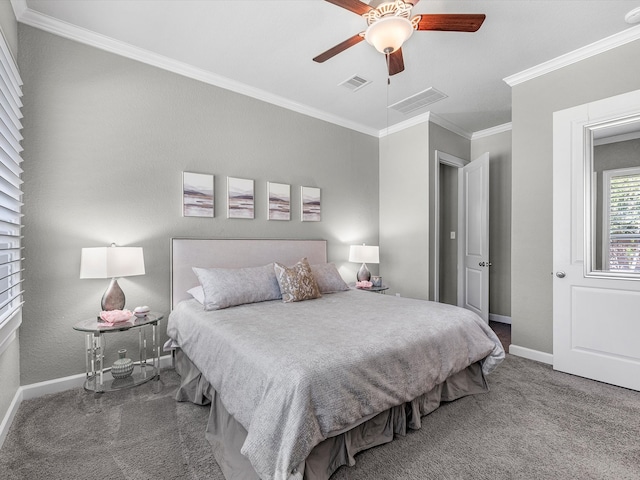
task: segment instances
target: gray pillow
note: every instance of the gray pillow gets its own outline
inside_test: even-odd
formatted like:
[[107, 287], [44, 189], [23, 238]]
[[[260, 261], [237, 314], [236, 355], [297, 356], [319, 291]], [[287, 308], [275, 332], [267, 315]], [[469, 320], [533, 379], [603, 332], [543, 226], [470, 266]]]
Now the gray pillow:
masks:
[[317, 282], [321, 294], [332, 293], [349, 290], [349, 287], [342, 278], [334, 263], [325, 263], [323, 264], [319, 264], [311, 265], [311, 271]]
[[194, 267], [192, 268], [204, 290], [204, 310], [215, 310], [243, 304], [280, 299], [281, 297], [280, 290], [274, 270], [274, 263], [265, 266], [234, 269], [216, 268], [209, 269]]

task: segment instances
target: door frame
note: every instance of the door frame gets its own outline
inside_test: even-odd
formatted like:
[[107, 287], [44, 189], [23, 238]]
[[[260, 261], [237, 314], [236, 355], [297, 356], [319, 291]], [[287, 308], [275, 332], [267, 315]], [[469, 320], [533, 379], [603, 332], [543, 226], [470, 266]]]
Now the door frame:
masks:
[[463, 286], [462, 281], [462, 269], [463, 265], [460, 261], [462, 253], [462, 245], [460, 241], [460, 233], [464, 227], [463, 220], [463, 213], [462, 191], [460, 187], [462, 183], [462, 168], [470, 163], [469, 161], [435, 149], [434, 188], [434, 211], [435, 215], [434, 230], [434, 286], [433, 293], [435, 302], [440, 302], [440, 297], [439, 293], [440, 287], [439, 280], [440, 238], [439, 240], [440, 230], [440, 166], [441, 164], [453, 167], [458, 169], [458, 211], [457, 254], [458, 300], [458, 304], [460, 307], [460, 290]]

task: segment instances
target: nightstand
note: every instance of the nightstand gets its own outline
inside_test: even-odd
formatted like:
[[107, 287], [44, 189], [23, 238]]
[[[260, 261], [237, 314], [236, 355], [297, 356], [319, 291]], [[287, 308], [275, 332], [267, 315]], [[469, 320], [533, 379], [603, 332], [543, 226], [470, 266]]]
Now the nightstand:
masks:
[[[86, 366], [86, 380], [84, 386], [86, 390], [99, 393], [137, 386], [152, 380], [159, 380], [160, 347], [158, 322], [163, 319], [163, 315], [156, 312], [151, 312], [144, 317], [134, 317], [127, 321], [108, 326], [96, 317], [79, 322], [73, 326], [74, 330], [85, 332]], [[106, 334], [112, 335], [132, 329], [138, 329], [138, 336], [139, 360], [135, 362], [133, 372], [125, 378], [115, 378], [105, 374], [111, 371], [111, 367], [104, 367], [104, 356], [106, 345]], [[152, 358], [147, 360], [147, 332], [150, 328], [151, 332], [152, 350]]]
[[384, 294], [386, 290], [390, 289], [389, 288], [388, 286], [384, 285], [377, 287], [363, 288], [359, 288], [355, 287], [355, 283], [351, 283], [348, 285], [352, 288], [359, 290], [371, 292]]

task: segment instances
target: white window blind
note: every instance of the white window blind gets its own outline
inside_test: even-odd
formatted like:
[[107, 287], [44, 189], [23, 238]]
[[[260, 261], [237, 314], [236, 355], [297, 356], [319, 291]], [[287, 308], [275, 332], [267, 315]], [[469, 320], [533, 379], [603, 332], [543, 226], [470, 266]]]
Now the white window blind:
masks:
[[[23, 171], [21, 167], [22, 160], [21, 156], [22, 148], [20, 143], [23, 138], [21, 134], [22, 83], [15, 63], [3, 35], [0, 33], [0, 331], [7, 325], [16, 323], [10, 321], [23, 305], [22, 271], [23, 252], [21, 231], [22, 227], [22, 184], [21, 175]], [[2, 339], [6, 335], [0, 335], [0, 344]]]
[[604, 249], [605, 265], [608, 270], [621, 271], [640, 271], [640, 167], [605, 171], [603, 176], [605, 189], [604, 214], [604, 232], [605, 236]]

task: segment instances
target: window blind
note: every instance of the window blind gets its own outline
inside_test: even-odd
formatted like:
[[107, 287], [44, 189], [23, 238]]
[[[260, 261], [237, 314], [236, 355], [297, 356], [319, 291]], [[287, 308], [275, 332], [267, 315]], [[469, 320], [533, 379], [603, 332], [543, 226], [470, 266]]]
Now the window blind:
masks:
[[23, 304], [23, 281], [22, 210], [22, 173], [21, 142], [23, 138], [20, 131], [23, 127], [21, 122], [22, 94], [21, 86], [22, 82], [16, 65], [3, 35], [0, 34], [0, 329], [10, 321], [21, 308]]
[[640, 271], [640, 171], [636, 168], [610, 172], [605, 178], [608, 178], [609, 195], [608, 216], [608, 266], [609, 270], [628, 271]]

